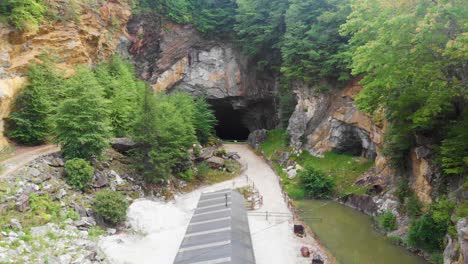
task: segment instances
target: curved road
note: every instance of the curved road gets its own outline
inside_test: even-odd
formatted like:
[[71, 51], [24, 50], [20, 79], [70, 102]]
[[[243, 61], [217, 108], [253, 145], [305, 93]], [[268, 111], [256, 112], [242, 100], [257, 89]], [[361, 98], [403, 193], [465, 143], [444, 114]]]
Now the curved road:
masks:
[[2, 167], [2, 171], [0, 173], [0, 178], [4, 177], [14, 172], [40, 156], [42, 156], [57, 152], [61, 149], [55, 145], [41, 145], [43, 146], [29, 147], [18, 147], [12, 154], [13, 156], [4, 160], [0, 162], [0, 166]]

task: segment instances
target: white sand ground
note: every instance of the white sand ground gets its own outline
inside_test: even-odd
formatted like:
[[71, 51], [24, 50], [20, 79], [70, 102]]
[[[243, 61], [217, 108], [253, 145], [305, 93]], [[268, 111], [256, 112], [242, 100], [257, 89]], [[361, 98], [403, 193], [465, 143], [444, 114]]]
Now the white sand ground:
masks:
[[255, 185], [263, 197], [264, 205], [256, 212], [280, 212], [285, 213], [290, 217], [269, 217], [267, 221], [264, 216], [255, 216], [254, 213], [249, 213], [249, 223], [256, 260], [258, 264], [293, 264], [310, 263], [310, 259], [305, 259], [300, 256], [300, 247], [306, 245], [317, 250], [317, 244], [312, 238], [298, 239], [292, 232], [293, 226], [292, 215], [283, 199], [280, 186], [277, 177], [270, 167], [246, 145], [229, 144], [225, 146], [228, 151], [238, 152], [241, 157], [241, 163], [248, 165], [245, 173], [236, 179], [211, 186], [201, 188], [193, 192], [176, 197], [174, 201], [169, 203], [158, 201], [140, 200], [133, 203], [128, 210], [128, 221], [135, 232], [131, 234], [120, 234], [104, 238], [99, 242], [100, 248], [107, 257], [110, 263], [161, 264], [172, 264], [175, 257], [201, 193], [223, 189], [243, 186], [247, 185], [246, 174]]

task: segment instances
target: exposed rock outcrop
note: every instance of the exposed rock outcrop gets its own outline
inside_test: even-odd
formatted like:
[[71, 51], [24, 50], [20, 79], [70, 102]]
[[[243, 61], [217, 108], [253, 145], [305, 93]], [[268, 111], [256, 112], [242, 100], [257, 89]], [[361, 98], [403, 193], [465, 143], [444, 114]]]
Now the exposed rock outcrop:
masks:
[[295, 91], [297, 98], [297, 103], [296, 108], [289, 122], [288, 131], [291, 137], [291, 144], [296, 150], [303, 148], [307, 150], [314, 155], [318, 156], [322, 156], [325, 152], [334, 151], [364, 156], [371, 159], [378, 158], [378, 145], [382, 142], [381, 135], [382, 129], [375, 124], [370, 117], [357, 110], [354, 104], [354, 97], [360, 90], [357, 79], [342, 90], [334, 89], [328, 92], [324, 92], [316, 91], [304, 85], [296, 85]]
[[240, 52], [230, 44], [222, 41], [209, 40], [201, 36], [193, 26], [175, 24], [153, 14], [136, 15], [129, 23], [128, 28], [132, 42], [129, 48], [141, 77], [149, 82], [154, 91], [166, 91], [171, 92], [176, 90], [188, 92], [193, 95], [204, 95], [218, 112], [228, 107], [238, 112], [243, 124], [251, 132], [257, 129], [265, 128], [270, 129], [275, 127], [278, 122], [274, 92], [277, 88], [277, 79], [273, 76], [265, 76], [259, 73]]
[[56, 22], [42, 25], [36, 33], [25, 33], [0, 24], [0, 149], [4, 148], [9, 144], [3, 135], [4, 131], [4, 120], [11, 110], [11, 103], [26, 81], [24, 74], [29, 63], [45, 53], [51, 54], [58, 59], [57, 63], [60, 65], [60, 69], [71, 72], [76, 64], [90, 64], [95, 63], [113, 54], [119, 47], [119, 42], [125, 39], [127, 22], [131, 14], [130, 9], [127, 5], [116, 1], [105, 1], [95, 10], [83, 8], [83, 13], [77, 22]]

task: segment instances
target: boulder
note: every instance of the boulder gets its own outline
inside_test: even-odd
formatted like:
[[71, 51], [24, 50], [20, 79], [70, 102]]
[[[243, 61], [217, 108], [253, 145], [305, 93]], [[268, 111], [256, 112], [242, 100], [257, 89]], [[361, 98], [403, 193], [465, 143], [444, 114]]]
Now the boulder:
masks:
[[207, 160], [208, 165], [213, 168], [217, 168], [218, 169], [223, 167], [225, 163], [224, 159], [217, 157], [212, 157]]
[[263, 143], [267, 138], [267, 131], [266, 129], [262, 129], [260, 130], [256, 130], [249, 134], [248, 141], [247, 139], [248, 144], [252, 146], [253, 148], [258, 149], [261, 143]]
[[57, 192], [56, 197], [59, 201], [61, 199], [67, 194], [65, 190], [63, 189], [61, 189]]
[[76, 212], [82, 217], [86, 217], [88, 215], [86, 209], [80, 205], [76, 203], [72, 203], [71, 205]]
[[130, 139], [131, 138], [115, 138], [111, 139], [111, 144], [112, 148], [119, 152], [124, 153], [125, 153], [130, 150], [135, 148], [137, 145], [137, 143]]
[[365, 213], [369, 215], [374, 215], [377, 213], [378, 209], [377, 205], [374, 201], [372, 197], [368, 195], [356, 195], [352, 194], [347, 196], [343, 199], [344, 204], [355, 209]]
[[204, 160], [208, 160], [209, 158], [213, 157], [214, 153], [216, 150], [216, 148], [214, 147], [210, 148], [207, 148], [202, 150], [197, 160], [203, 161]]
[[28, 172], [27, 173], [32, 176], [34, 177], [38, 177], [41, 173], [38, 169], [34, 168], [29, 168]]
[[226, 155], [227, 158], [230, 159], [235, 160], [239, 160], [240, 158], [239, 154], [236, 152], [228, 152]]
[[17, 210], [21, 212], [25, 212], [28, 209], [29, 205], [29, 196], [25, 194], [21, 194], [17, 200], [16, 204], [17, 208]]
[[81, 219], [73, 222], [73, 225], [79, 228], [88, 228], [96, 225], [96, 221], [91, 217], [82, 217]]
[[93, 185], [93, 187], [97, 188], [101, 188], [107, 186], [109, 183], [108, 179], [106, 175], [100, 171], [96, 170], [94, 174]]
[[46, 164], [52, 167], [63, 167], [64, 165], [65, 164], [63, 159], [58, 157], [51, 157], [47, 159], [45, 159]]

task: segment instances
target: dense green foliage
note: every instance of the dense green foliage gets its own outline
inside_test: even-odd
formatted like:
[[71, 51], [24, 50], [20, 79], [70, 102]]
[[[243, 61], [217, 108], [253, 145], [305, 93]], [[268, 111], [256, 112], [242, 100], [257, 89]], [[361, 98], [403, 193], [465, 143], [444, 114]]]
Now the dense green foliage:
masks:
[[56, 72], [48, 61], [42, 64], [34, 64], [30, 66], [27, 74], [29, 81], [23, 91], [15, 100], [12, 112], [7, 121], [7, 136], [12, 139], [26, 145], [37, 145], [46, 142], [51, 133], [53, 126], [53, 121], [50, 117], [60, 97], [60, 87], [63, 83], [61, 76]]
[[192, 4], [192, 12], [193, 22], [197, 29], [201, 32], [208, 35], [218, 37], [231, 34], [233, 30], [234, 22], [235, 24], [236, 4], [236, 0], [189, 0]]
[[401, 207], [401, 211], [405, 213], [412, 218], [416, 218], [420, 216], [422, 212], [422, 204], [411, 187], [409, 186], [409, 182], [407, 179], [399, 180], [395, 194], [395, 195], [399, 200]]
[[198, 141], [202, 144], [206, 144], [210, 138], [214, 133], [214, 128], [217, 122], [215, 115], [210, 106], [204, 98], [199, 97], [194, 100], [194, 105], [195, 109], [194, 110], [193, 123], [195, 127], [196, 137], [197, 135]]
[[[446, 135], [431, 132], [447, 130], [448, 121], [456, 119], [467, 100], [467, 83], [468, 73], [464, 70], [467, 57], [466, 48], [468, 42], [466, 37], [468, 8], [464, 0], [444, 1], [369, 1], [355, 0], [352, 12], [346, 23], [342, 27], [343, 33], [350, 35], [353, 55], [352, 74], [365, 76], [361, 82], [364, 88], [357, 98], [359, 108], [369, 113], [378, 113], [384, 109], [387, 117], [395, 129], [389, 131], [389, 156], [397, 158], [395, 163], [401, 167], [401, 157], [415, 144], [414, 135], [419, 134], [431, 134], [436, 140]], [[442, 161], [452, 162], [452, 158], [446, 159], [447, 152], [442, 152]], [[399, 142], [398, 138], [403, 138], [405, 142]], [[463, 152], [463, 148], [457, 150]]]
[[94, 168], [90, 165], [88, 161], [81, 159], [76, 158], [69, 160], [65, 164], [64, 168], [66, 175], [66, 181], [69, 185], [78, 190], [84, 190], [89, 187], [89, 186], [92, 181], [94, 173]]
[[21, 30], [26, 31], [32, 31], [37, 30], [40, 24], [44, 19], [47, 8], [43, 1], [44, 0], [2, 0], [0, 3], [0, 17], [5, 17], [12, 25]]
[[299, 172], [298, 175], [301, 181], [308, 196], [314, 198], [330, 198], [332, 195], [335, 187], [335, 183], [331, 177], [327, 177], [324, 173], [316, 169], [312, 166], [306, 166], [304, 170]]
[[135, 71], [131, 63], [117, 56], [114, 56], [109, 60], [98, 65], [94, 70], [95, 78], [104, 89], [104, 97], [110, 101], [109, 107], [110, 113], [110, 120], [114, 136], [118, 137], [122, 137], [127, 135], [131, 132], [133, 123], [138, 113], [138, 109], [141, 104], [144, 92], [146, 88], [146, 84], [136, 78]]
[[432, 205], [429, 211], [424, 214], [421, 218], [411, 224], [408, 234], [408, 242], [410, 245], [419, 247], [430, 252], [443, 250], [444, 246], [443, 240], [445, 235], [446, 234], [450, 224], [450, 217], [455, 207], [455, 203], [445, 198], [443, 198]]
[[125, 198], [121, 193], [109, 190], [104, 190], [97, 193], [94, 199], [92, 208], [103, 220], [110, 224], [115, 225], [125, 220], [126, 216], [126, 211], [128, 207], [128, 203]]
[[448, 136], [442, 141], [441, 148], [441, 164], [443, 168], [445, 174], [450, 175], [468, 175], [468, 110], [465, 111], [462, 117], [459, 121], [454, 123], [448, 130]]
[[348, 1], [338, 0], [292, 0], [286, 15], [286, 23], [287, 29], [282, 47], [283, 64], [281, 69], [286, 78], [305, 81], [313, 84], [317, 84], [326, 78], [334, 78], [338, 80], [349, 80], [349, 71], [347, 67], [349, 56], [345, 56], [345, 51], [347, 46], [346, 39], [339, 34], [339, 26], [344, 23], [351, 10]]
[[139, 0], [139, 8], [144, 9], [151, 9], [155, 10], [159, 13], [164, 15], [168, 17], [175, 22], [183, 24], [187, 23], [191, 21], [191, 3], [187, 0]]
[[[176, 167], [184, 166], [188, 157], [188, 150], [197, 140], [197, 133], [202, 141], [206, 139], [212, 134], [214, 123], [212, 118], [213, 114], [202, 98], [195, 99], [184, 93], [175, 93], [170, 95], [146, 93], [143, 106], [135, 127], [134, 138], [137, 142], [141, 143], [139, 148], [135, 153], [137, 160], [138, 167], [144, 174], [147, 181], [154, 182], [169, 176]], [[186, 171], [184, 167], [181, 171]], [[205, 117], [210, 118], [205, 120]]]
[[377, 220], [378, 224], [380, 228], [387, 232], [393, 231], [397, 229], [397, 221], [396, 217], [392, 212], [388, 211], [378, 215]]
[[110, 136], [110, 132], [108, 103], [103, 96], [103, 90], [90, 70], [83, 68], [78, 68], [77, 73], [66, 82], [66, 92], [67, 98], [60, 103], [55, 116], [56, 126], [55, 132], [56, 136], [56, 142], [61, 145], [63, 154], [67, 158], [80, 158], [89, 159], [94, 156], [100, 156], [102, 152], [108, 145], [108, 140]]
[[281, 41], [285, 31], [285, 15], [288, 5], [288, 1], [284, 0], [237, 0], [238, 5], [235, 28], [236, 38], [240, 44], [245, 53], [256, 60], [260, 66], [268, 64], [272, 61], [279, 57], [279, 50]]

